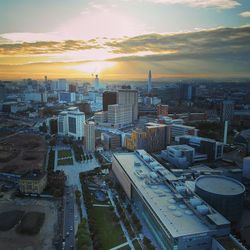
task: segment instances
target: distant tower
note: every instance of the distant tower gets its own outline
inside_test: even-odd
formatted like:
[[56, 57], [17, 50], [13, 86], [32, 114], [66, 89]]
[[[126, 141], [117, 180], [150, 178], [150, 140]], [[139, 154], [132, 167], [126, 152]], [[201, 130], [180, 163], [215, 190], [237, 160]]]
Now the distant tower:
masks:
[[152, 81], [151, 70], [149, 70], [148, 78], [148, 82], [147, 86], [148, 94], [151, 92], [152, 88]]
[[46, 84], [48, 80], [47, 76], [46, 75], [44, 78], [45, 82]]
[[95, 90], [99, 90], [99, 79], [97, 74], [96, 73], [95, 80]]

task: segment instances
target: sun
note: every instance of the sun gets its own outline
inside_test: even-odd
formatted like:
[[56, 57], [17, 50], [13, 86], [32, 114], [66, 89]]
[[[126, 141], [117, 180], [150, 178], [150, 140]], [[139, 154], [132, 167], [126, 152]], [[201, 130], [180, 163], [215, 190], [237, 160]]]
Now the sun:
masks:
[[66, 67], [73, 70], [80, 71], [84, 73], [93, 74], [98, 74], [102, 73], [107, 69], [114, 67], [116, 63], [115, 62], [103, 61], [94, 61], [92, 62], [88, 62], [76, 65]]

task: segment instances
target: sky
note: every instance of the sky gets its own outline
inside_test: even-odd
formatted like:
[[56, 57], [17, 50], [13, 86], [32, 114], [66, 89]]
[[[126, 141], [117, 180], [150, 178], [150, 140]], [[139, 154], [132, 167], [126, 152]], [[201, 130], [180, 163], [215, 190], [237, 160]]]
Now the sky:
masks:
[[98, 73], [101, 79], [124, 80], [142, 80], [147, 78], [147, 73], [150, 68], [154, 78], [231, 78], [250, 77], [250, 0], [45, 0], [41, 1], [27, 0], [0, 0], [0, 79], [17, 79], [28, 78], [41, 79], [46, 75], [50, 79], [67, 78], [87, 79]]

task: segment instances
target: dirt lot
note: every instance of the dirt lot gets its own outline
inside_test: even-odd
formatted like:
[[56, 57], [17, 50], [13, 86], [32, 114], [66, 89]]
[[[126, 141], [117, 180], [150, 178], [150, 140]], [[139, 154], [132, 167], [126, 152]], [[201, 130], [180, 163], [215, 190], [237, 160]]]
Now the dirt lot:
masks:
[[24, 174], [27, 170], [36, 169], [41, 169], [43, 166], [45, 157], [47, 150], [46, 142], [43, 137], [37, 135], [21, 134], [8, 138], [0, 147], [0, 171], [5, 172], [12, 172], [18, 174]]
[[37, 199], [26, 198], [22, 199], [19, 198], [14, 200], [0, 199], [0, 213], [7, 212], [12, 210], [16, 210], [23, 211], [26, 213], [31, 212], [37, 212], [45, 214], [45, 219], [39, 233], [31, 236], [23, 234], [18, 234], [16, 231], [16, 226], [8, 231], [0, 231], [0, 250], [53, 250], [54, 248], [52, 242], [56, 232], [58, 232], [58, 216], [57, 212], [56, 203], [52, 201]]

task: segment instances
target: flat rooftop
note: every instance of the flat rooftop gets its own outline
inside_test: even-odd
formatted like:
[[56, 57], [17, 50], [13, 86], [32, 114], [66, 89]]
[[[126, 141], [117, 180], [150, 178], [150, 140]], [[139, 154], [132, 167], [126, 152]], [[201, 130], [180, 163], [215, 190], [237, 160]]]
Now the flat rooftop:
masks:
[[[137, 153], [134, 152], [130, 153], [115, 153], [113, 157], [117, 160], [146, 201], [148, 206], [150, 206], [166, 229], [171, 233], [172, 237], [176, 238], [189, 235], [205, 233], [212, 231], [207, 224], [203, 221], [186, 205], [184, 201], [175, 199], [176, 194], [166, 182], [162, 182], [158, 184], [147, 185], [146, 178], [142, 177], [151, 175], [154, 178], [156, 178], [155, 174], [138, 155]], [[159, 163], [151, 157], [153, 160], [150, 164], [161, 171], [169, 182], [178, 182], [179, 179], [172, 173], [166, 169]], [[224, 217], [217, 213], [216, 214], [220, 225], [222, 224], [228, 226], [230, 223]], [[136, 150], [140, 153], [145, 153], [145, 159], [150, 156], [143, 150]]]
[[236, 180], [235, 179], [224, 176], [215, 175], [211, 175], [209, 176], [200, 176], [196, 181], [196, 186], [201, 189], [208, 192], [220, 195], [237, 195], [245, 192], [245, 188], [241, 183]]

